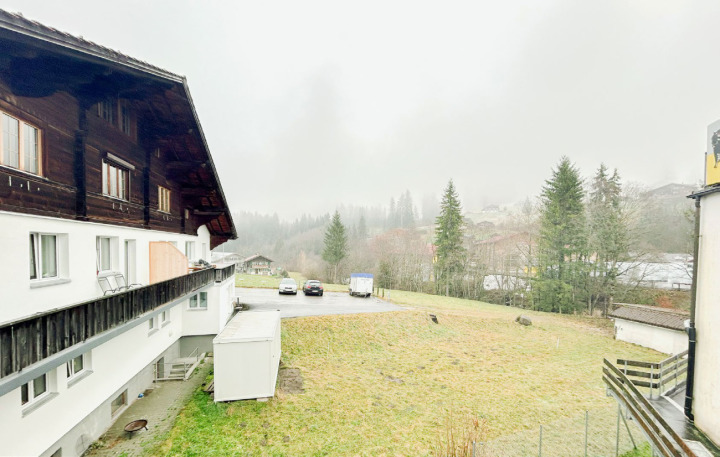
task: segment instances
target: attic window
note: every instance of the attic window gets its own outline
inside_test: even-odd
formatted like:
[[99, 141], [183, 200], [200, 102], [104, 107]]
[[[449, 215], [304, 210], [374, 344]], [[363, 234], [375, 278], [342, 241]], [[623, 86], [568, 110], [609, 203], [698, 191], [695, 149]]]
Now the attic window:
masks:
[[102, 101], [98, 105], [98, 116], [100, 117], [110, 124], [114, 124], [113, 107], [113, 99], [107, 99]]

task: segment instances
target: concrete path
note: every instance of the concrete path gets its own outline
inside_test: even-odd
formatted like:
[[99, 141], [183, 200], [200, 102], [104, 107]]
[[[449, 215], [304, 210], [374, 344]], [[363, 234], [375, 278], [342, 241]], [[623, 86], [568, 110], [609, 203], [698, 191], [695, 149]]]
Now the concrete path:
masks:
[[[94, 457], [141, 456], [145, 447], [163, 434], [171, 429], [181, 408], [185, 405], [196, 389], [205, 379], [212, 365], [212, 358], [206, 358], [204, 363], [200, 365], [198, 370], [186, 381], [167, 381], [154, 384], [155, 388], [147, 395], [131, 404], [85, 455]], [[124, 431], [124, 426], [135, 419], [148, 419], [147, 428], [131, 434]]]
[[277, 310], [281, 311], [281, 318], [312, 316], [336, 314], [350, 314], [383, 312], [403, 310], [403, 308], [372, 296], [368, 298], [352, 297], [347, 293], [333, 292], [325, 292], [323, 296], [304, 296], [301, 291], [296, 295], [281, 295], [274, 289], [235, 288], [235, 292], [241, 303], [248, 305], [250, 311]]

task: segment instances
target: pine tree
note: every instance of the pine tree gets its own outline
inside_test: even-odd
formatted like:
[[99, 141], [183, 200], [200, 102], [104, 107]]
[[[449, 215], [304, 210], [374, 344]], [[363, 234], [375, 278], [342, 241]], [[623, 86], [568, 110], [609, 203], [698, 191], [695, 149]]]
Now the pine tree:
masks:
[[366, 240], [368, 236], [368, 231], [367, 226], [364, 215], [362, 214], [361, 213], [360, 217], [357, 230], [357, 235], [358, 239], [362, 240]]
[[329, 268], [332, 272], [332, 282], [337, 283], [338, 270], [341, 263], [347, 256], [348, 248], [348, 243], [346, 229], [342, 223], [338, 211], [333, 214], [332, 220], [325, 233], [324, 240], [325, 246], [321, 257], [328, 263]]
[[438, 292], [442, 292], [440, 288], [444, 285], [445, 293], [448, 294], [451, 282], [462, 269], [464, 263], [465, 251], [463, 244], [463, 224], [461, 204], [452, 180], [450, 180], [444, 192], [440, 207], [440, 214], [436, 220], [435, 238], [436, 252], [436, 277]]
[[607, 300], [612, 293], [616, 283], [618, 263], [626, 257], [629, 249], [628, 229], [621, 203], [622, 188], [618, 171], [614, 170], [613, 176], [608, 176], [607, 169], [602, 163], [592, 182], [588, 205], [589, 229], [588, 243], [589, 251], [594, 258], [592, 265], [593, 272], [588, 279], [588, 310], [591, 314], [597, 303], [603, 301], [607, 306]]
[[540, 233], [538, 243], [538, 252], [539, 271], [535, 291], [537, 298], [536, 303], [542, 310], [561, 312], [575, 310], [582, 301], [581, 295], [587, 274], [585, 263], [587, 243], [585, 226], [584, 189], [578, 171], [567, 157], [563, 157], [542, 190], [541, 199]]

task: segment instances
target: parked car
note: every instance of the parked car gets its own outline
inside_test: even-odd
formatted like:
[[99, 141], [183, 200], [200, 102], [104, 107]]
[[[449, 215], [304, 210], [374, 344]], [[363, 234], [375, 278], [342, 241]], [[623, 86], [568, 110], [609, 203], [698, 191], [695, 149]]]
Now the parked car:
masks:
[[303, 293], [306, 295], [316, 295], [323, 296], [323, 287], [320, 281], [316, 280], [309, 280], [304, 283], [303, 288]]
[[292, 278], [285, 278], [280, 281], [279, 287], [279, 294], [290, 294], [297, 295], [297, 282]]

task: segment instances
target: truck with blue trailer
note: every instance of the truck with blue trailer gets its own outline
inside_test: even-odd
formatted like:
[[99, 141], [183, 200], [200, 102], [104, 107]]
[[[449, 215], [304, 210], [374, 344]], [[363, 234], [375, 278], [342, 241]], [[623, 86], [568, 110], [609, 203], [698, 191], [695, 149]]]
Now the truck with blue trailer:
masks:
[[368, 297], [372, 295], [373, 289], [373, 274], [367, 273], [351, 273], [350, 277], [349, 292], [350, 296], [359, 296]]

